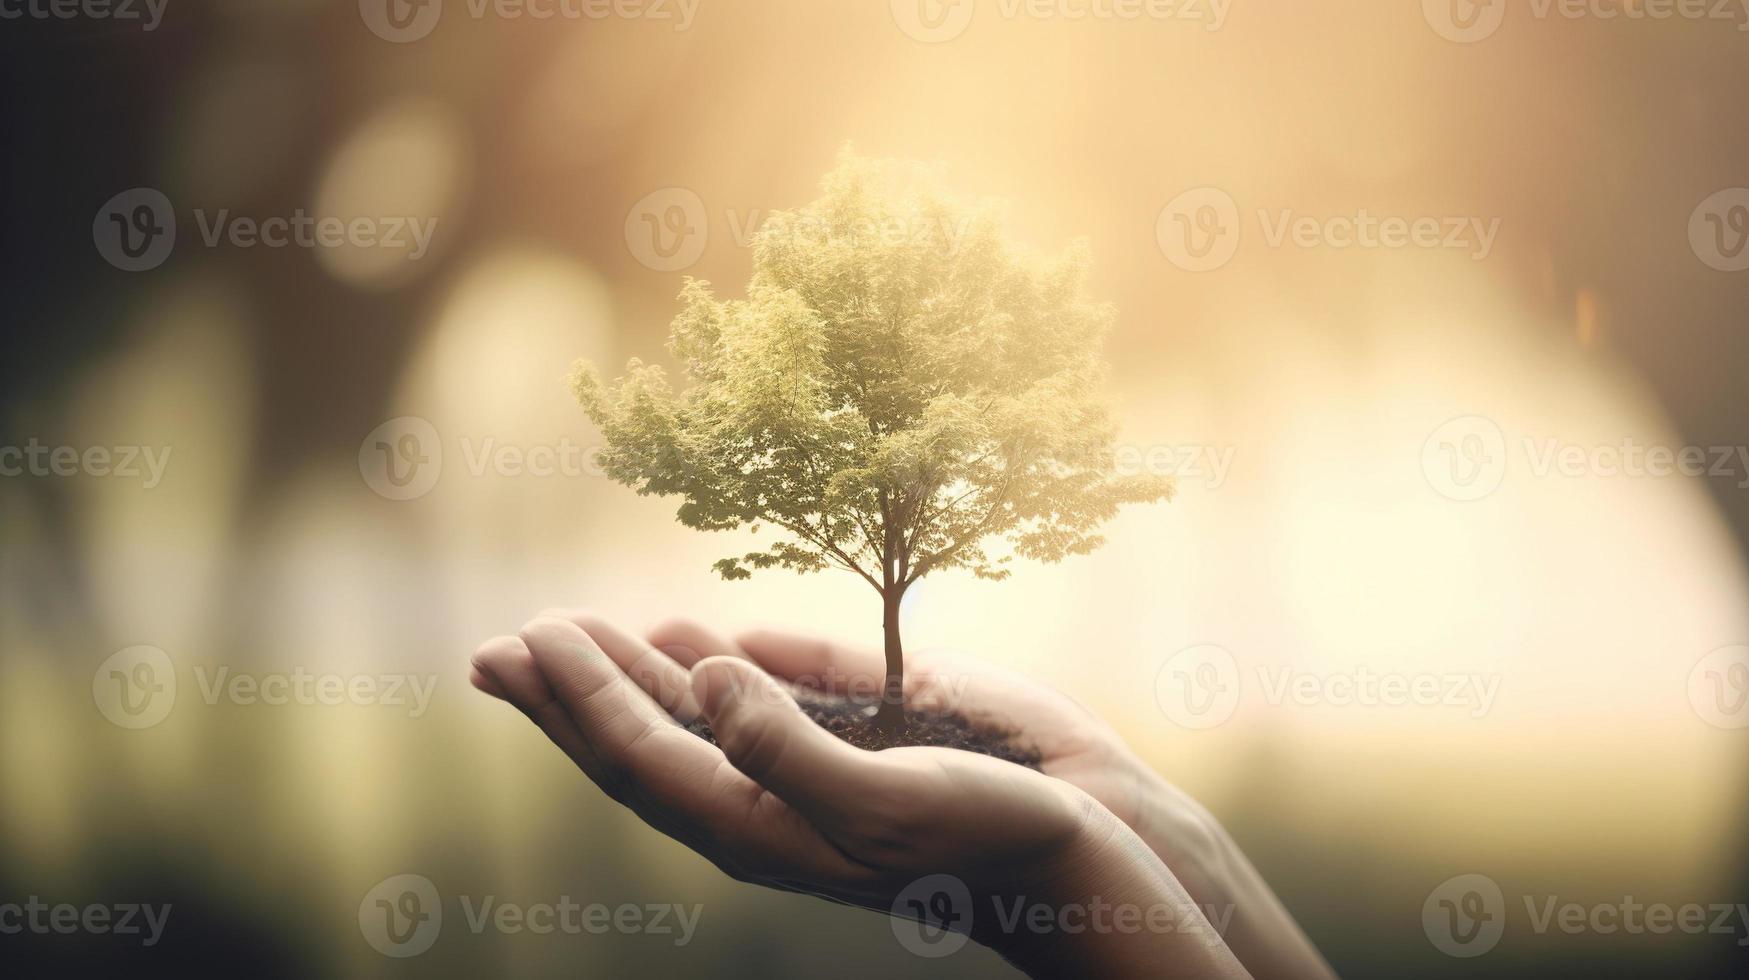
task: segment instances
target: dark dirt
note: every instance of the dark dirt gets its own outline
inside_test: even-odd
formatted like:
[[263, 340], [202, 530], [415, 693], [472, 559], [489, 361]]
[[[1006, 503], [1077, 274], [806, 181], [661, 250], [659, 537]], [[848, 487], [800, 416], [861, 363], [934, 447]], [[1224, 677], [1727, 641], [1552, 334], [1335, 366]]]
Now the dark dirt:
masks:
[[[1041, 758], [1036, 749], [1022, 742], [1015, 733], [993, 726], [976, 724], [957, 712], [946, 712], [906, 710], [906, 731], [896, 740], [890, 740], [873, 723], [878, 704], [872, 700], [853, 700], [798, 690], [794, 692], [802, 710], [827, 731], [856, 747], [872, 750], [904, 746], [945, 747], [975, 752], [1038, 770]], [[716, 744], [708, 725], [701, 719], [688, 726], [690, 731]]]

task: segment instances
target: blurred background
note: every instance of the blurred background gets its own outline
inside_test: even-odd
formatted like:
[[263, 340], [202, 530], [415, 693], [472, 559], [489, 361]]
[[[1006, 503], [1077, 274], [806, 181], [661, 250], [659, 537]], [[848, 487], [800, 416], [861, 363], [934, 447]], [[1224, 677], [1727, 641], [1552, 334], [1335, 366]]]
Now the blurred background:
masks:
[[[682, 529], [672, 507], [603, 480], [586, 458], [598, 439], [561, 380], [572, 360], [658, 359], [684, 275], [740, 296], [762, 216], [809, 201], [840, 149], [932, 162], [966, 196], [1006, 199], [1014, 235], [1046, 252], [1084, 236], [1094, 252], [1093, 292], [1119, 310], [1108, 349], [1129, 458], [1181, 481], [1172, 504], [1125, 511], [1100, 552], [991, 583], [932, 577], [907, 599], [907, 642], [986, 656], [1060, 687], [1111, 721], [1146, 758], [1220, 817], [1344, 976], [1741, 976], [1749, 927], [1733, 913], [1724, 932], [1538, 928], [1531, 906], [1749, 903], [1749, 588], [1749, 400], [1740, 388], [1749, 364], [1749, 133], [1749, 12], [1651, 18], [1653, 4], [1600, 2], [1571, 17], [1530, 4], [1263, 0], [1142, 7], [965, 0], [549, 3], [139, 0], [136, 21], [94, 3], [0, 19], [4, 268], [0, 478], [0, 903], [170, 903], [160, 942], [112, 934], [0, 934], [6, 973], [243, 971], [270, 976], [1008, 976], [1007, 966], [973, 947], [940, 961], [912, 956], [881, 917], [734, 883], [607, 800], [516, 714], [467, 687], [472, 648], [552, 605], [590, 606], [640, 629], [676, 612], [735, 628], [770, 622], [878, 644], [879, 603], [847, 574], [720, 582], [708, 566], [741, 542]], [[538, 935], [468, 928], [461, 901], [700, 906], [696, 934]], [[442, 934], [418, 957], [384, 956], [364, 920], [381, 882], [423, 877], [444, 897]], [[1453, 877], [1490, 881], [1498, 941], [1442, 952], [1435, 909]], [[1367, 675], [1492, 686], [1490, 699], [1353, 704], [1331, 691]], [[1367, 217], [1437, 220], [1441, 243], [1347, 245]], [[1175, 681], [1189, 649], [1236, 682], [1212, 712]], [[267, 246], [247, 229], [327, 217], [348, 233]], [[1699, 449], [1704, 473], [1619, 464], [1634, 448]], [[282, 705], [229, 683], [310, 682]], [[1313, 677], [1313, 696], [1280, 697], [1272, 680]]]

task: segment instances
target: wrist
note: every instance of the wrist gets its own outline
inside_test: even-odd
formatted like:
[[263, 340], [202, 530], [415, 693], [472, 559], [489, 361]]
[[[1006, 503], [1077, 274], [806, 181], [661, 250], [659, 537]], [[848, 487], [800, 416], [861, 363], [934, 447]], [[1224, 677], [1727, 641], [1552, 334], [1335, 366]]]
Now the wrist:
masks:
[[1125, 763], [1132, 773], [1136, 797], [1132, 827], [1141, 841], [1165, 863], [1198, 904], [1207, 908], [1231, 907], [1242, 889], [1236, 875], [1238, 848], [1219, 820], [1202, 805], [1167, 781], [1130, 752]]
[[1114, 977], [1157, 977], [1163, 961], [1181, 965], [1184, 977], [1244, 976], [1244, 972], [1190, 896], [1157, 856], [1123, 823], [1089, 799], [1088, 817], [1071, 842], [1044, 864], [1027, 882], [984, 894], [973, 920], [972, 937], [1032, 976], [1091, 975]]
[[1134, 827], [1142, 839], [1171, 869], [1207, 919], [1219, 924], [1222, 938], [1250, 972], [1258, 978], [1292, 977], [1333, 980], [1334, 973], [1219, 821], [1201, 805], [1142, 764], [1138, 757], [1134, 762], [1139, 786]]

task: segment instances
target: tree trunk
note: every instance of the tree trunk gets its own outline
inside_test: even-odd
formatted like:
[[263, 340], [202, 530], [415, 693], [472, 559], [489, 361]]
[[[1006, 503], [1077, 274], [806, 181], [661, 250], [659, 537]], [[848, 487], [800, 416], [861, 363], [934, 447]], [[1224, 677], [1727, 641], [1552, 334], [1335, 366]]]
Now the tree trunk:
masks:
[[885, 643], [885, 679], [881, 700], [876, 718], [876, 725], [883, 733], [894, 738], [903, 734], [905, 729], [905, 720], [903, 702], [903, 651], [900, 630], [900, 608], [903, 592], [901, 587], [889, 587], [883, 594], [883, 624]]

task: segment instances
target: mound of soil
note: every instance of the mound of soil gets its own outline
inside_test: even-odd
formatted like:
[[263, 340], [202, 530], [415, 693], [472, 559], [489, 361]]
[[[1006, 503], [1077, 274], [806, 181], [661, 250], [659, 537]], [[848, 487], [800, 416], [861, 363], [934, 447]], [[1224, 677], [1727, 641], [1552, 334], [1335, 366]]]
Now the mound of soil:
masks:
[[[1038, 770], [1041, 758], [1037, 750], [1019, 740], [1017, 733], [973, 722], [957, 712], [906, 710], [906, 730], [896, 739], [890, 739], [873, 724], [878, 705], [874, 700], [855, 700], [799, 690], [793, 692], [801, 709], [820, 726], [851, 745], [870, 750], [904, 746], [944, 747], [975, 752]], [[715, 739], [707, 723], [701, 718], [688, 726], [689, 730], [715, 745]]]

